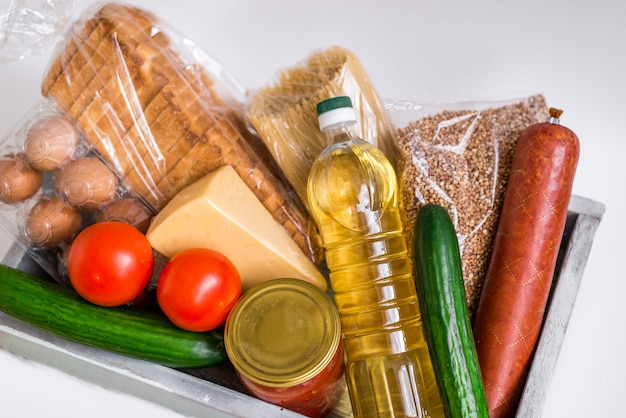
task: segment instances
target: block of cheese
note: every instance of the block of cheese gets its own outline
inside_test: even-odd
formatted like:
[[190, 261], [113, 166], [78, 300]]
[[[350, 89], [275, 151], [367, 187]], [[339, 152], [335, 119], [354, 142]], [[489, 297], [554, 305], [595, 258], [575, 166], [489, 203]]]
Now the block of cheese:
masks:
[[168, 258], [185, 249], [199, 247], [208, 248], [221, 252], [233, 262], [240, 274], [244, 291], [255, 285], [271, 279], [288, 277], [309, 281], [325, 291], [327, 286], [326, 280], [313, 263], [290, 237], [282, 226], [276, 221], [230, 165], [225, 165], [211, 172], [179, 192], [154, 218], [146, 235], [153, 248]]

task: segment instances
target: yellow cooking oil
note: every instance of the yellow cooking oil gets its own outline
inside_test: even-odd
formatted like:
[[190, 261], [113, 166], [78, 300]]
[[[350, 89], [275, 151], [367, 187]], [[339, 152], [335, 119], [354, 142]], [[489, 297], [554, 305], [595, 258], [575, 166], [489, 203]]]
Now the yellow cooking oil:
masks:
[[323, 241], [332, 290], [340, 316], [346, 356], [346, 378], [354, 415], [358, 417], [444, 417], [443, 410], [424, 333], [410, 259], [408, 255], [398, 206], [397, 181], [393, 166], [377, 147], [357, 137], [353, 130], [356, 119], [349, 97], [341, 96], [321, 102], [318, 106], [320, 128], [327, 133], [329, 144], [315, 161], [309, 175], [307, 190], [310, 209], [319, 229]]

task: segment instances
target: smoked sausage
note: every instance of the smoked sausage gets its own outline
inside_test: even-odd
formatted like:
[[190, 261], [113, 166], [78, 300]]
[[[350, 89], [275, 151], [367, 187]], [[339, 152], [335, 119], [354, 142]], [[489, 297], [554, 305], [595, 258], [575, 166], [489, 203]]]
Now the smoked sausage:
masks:
[[574, 132], [560, 124], [561, 110], [551, 108], [549, 121], [528, 126], [521, 134], [515, 152], [494, 242], [494, 246], [474, 321], [473, 332], [491, 418], [514, 417], [525, 382], [532, 354], [539, 336], [566, 220], [579, 153], [579, 140]]

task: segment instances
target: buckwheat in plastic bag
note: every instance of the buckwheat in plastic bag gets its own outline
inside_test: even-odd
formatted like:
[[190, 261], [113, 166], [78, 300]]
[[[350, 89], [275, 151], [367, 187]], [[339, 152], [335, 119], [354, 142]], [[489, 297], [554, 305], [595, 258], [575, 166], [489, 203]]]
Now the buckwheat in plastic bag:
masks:
[[[455, 225], [460, 246], [464, 279], [470, 313], [474, 314], [488, 265], [512, 158], [521, 131], [529, 125], [543, 121], [547, 118], [548, 110], [545, 100], [542, 96], [536, 95], [517, 99], [434, 104], [421, 104], [409, 102], [389, 101], [386, 106], [397, 129], [396, 141], [398, 157], [396, 162], [401, 194], [405, 231], [411, 231], [419, 208], [427, 203], [438, 203], [447, 209]], [[407, 233], [407, 240], [412, 235]]]

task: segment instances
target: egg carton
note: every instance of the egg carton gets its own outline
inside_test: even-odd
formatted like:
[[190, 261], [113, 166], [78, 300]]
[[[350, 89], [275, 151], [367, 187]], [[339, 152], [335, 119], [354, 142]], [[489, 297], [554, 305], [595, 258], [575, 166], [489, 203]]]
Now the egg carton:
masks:
[[0, 227], [20, 246], [36, 260], [51, 277], [61, 284], [68, 284], [65, 261], [68, 249], [76, 235], [87, 226], [95, 222], [118, 221], [129, 223], [144, 233], [148, 229], [150, 219], [154, 214], [148, 206], [138, 199], [130, 196], [128, 188], [124, 182], [104, 160], [99, 157], [83, 139], [81, 132], [74, 123], [56, 111], [52, 103], [43, 100], [32, 108], [14, 130], [8, 133], [0, 144]]

